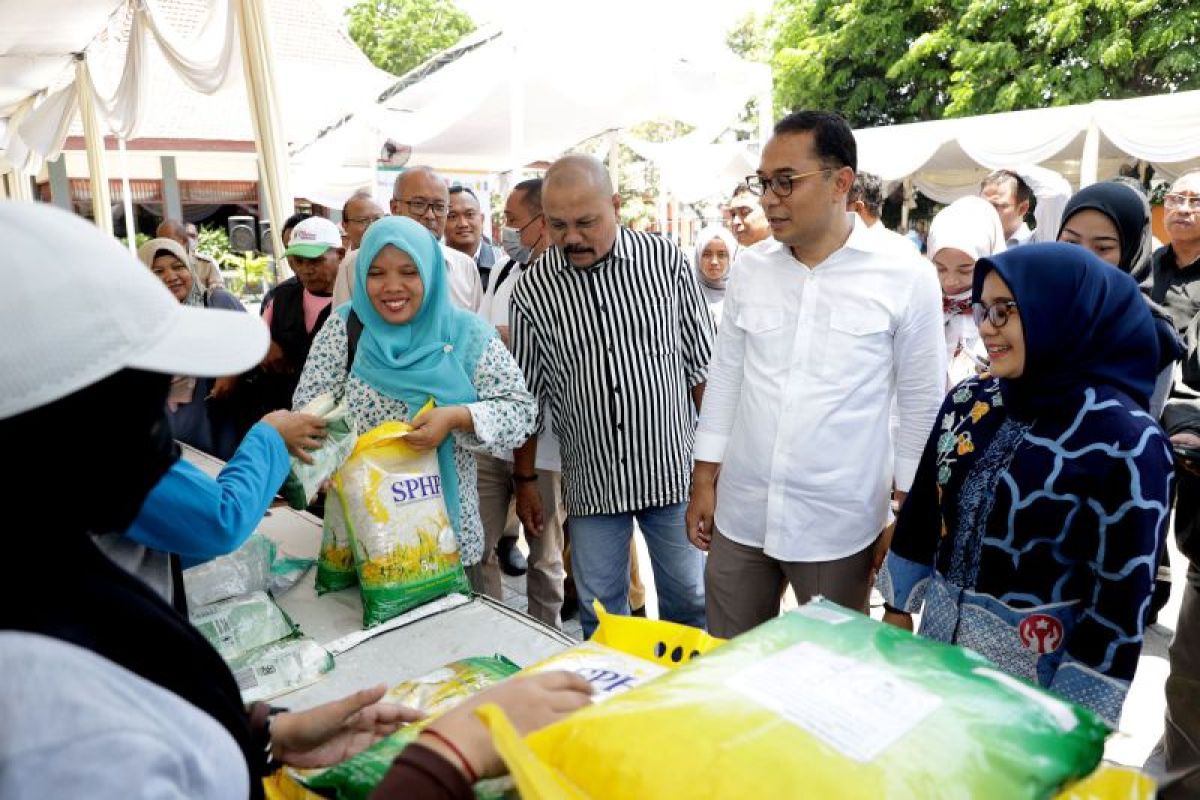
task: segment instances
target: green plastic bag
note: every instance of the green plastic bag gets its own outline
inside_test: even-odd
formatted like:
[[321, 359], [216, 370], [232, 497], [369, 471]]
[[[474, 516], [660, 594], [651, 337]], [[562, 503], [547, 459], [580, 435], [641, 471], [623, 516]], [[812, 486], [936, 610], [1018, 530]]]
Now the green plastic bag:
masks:
[[192, 625], [198, 629], [227, 662], [261, 646], [290, 637], [298, 628], [264, 591], [257, 592], [192, 609], [189, 614]]
[[293, 637], [259, 647], [231, 660], [228, 664], [241, 692], [243, 701], [247, 704], [272, 698], [314, 683], [335, 667], [333, 656], [312, 639], [300, 636]]
[[758, 627], [668, 673], [522, 738], [516, 735], [494, 705], [483, 710], [500, 753], [515, 776], [522, 798], [715, 798], [739, 797], [886, 798], [890, 800], [1044, 800], [1072, 781], [1090, 773], [1100, 761], [1108, 728], [1098, 716], [1004, 673], [981, 656], [965, 649], [927, 640], [820, 599]]
[[338, 403], [331, 394], [323, 392], [298, 411], [325, 418], [327, 436], [319, 449], [309, 452], [315, 463], [308, 464], [292, 456], [290, 460], [291, 468], [279, 494], [295, 509], [302, 510], [308, 507], [316, 497], [320, 486], [333, 475], [353, 450], [356, 437], [355, 425], [347, 407], [344, 402]]
[[[367, 797], [381, 781], [394, 760], [438, 714], [458, 704], [468, 697], [515, 674], [521, 668], [499, 655], [491, 657], [475, 657], [454, 662], [417, 678], [402, 683], [389, 690], [384, 700], [420, 709], [430, 715], [428, 719], [401, 729], [348, 760], [322, 771], [296, 772], [293, 776], [307, 788], [341, 800], [360, 800]], [[500, 798], [512, 784], [507, 779], [480, 782], [476, 787], [476, 798]]]
[[456, 536], [449, 519], [442, 493], [440, 473], [436, 450], [417, 451], [404, 441], [412, 426], [401, 422], [387, 422], [360, 436], [349, 459], [336, 474], [334, 482], [343, 499], [347, 529], [353, 550], [363, 604], [363, 627], [380, 624], [411, 609], [454, 592], [469, 594], [471, 588], [461, 563]]
[[318, 595], [348, 588], [358, 582], [353, 552], [346, 524], [344, 500], [336, 485], [329, 489], [326, 496], [322, 532], [322, 538], [316, 572], [315, 587]]
[[286, 554], [270, 539], [258, 533], [253, 533], [242, 546], [233, 552], [187, 569], [182, 574], [189, 609], [258, 591], [270, 591], [277, 595], [289, 589], [313, 565], [313, 560], [293, 557]]

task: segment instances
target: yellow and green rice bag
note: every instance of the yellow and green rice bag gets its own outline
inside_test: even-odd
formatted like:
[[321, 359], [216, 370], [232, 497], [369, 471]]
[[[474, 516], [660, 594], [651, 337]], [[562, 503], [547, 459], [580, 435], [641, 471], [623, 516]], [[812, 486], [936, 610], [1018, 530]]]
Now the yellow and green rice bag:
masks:
[[630, 798], [829, 797], [901, 799], [1042, 800], [1091, 772], [1099, 763], [1108, 729], [1096, 715], [1004, 673], [982, 657], [966, 649], [930, 641], [820, 600], [777, 618], [685, 664], [522, 739], [495, 705], [480, 710], [524, 798]]
[[343, 499], [348, 534], [353, 548], [364, 608], [364, 627], [374, 626], [424, 603], [454, 592], [469, 593], [470, 587], [461, 563], [456, 537], [443, 499], [441, 478], [436, 450], [419, 451], [409, 446], [404, 440], [411, 427], [407, 423], [387, 422], [360, 437], [348, 461], [335, 475], [335, 484]]
[[345, 507], [341, 492], [337, 489], [335, 484], [327, 493], [325, 503], [321, 542], [317, 565], [315, 587], [318, 594], [342, 590], [358, 582], [353, 552], [346, 524]]

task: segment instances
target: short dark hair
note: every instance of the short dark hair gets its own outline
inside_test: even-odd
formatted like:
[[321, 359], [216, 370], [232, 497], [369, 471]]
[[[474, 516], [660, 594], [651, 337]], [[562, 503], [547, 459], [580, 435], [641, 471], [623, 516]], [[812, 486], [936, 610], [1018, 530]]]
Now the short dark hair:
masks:
[[847, 205], [861, 201], [870, 215], [879, 218], [882, 214], [883, 201], [882, 182], [880, 177], [871, 173], [863, 172], [857, 172], [854, 182], [847, 196]]
[[1013, 190], [1018, 204], [1031, 202], [1034, 197], [1033, 191], [1026, 181], [1015, 171], [1002, 169], [991, 173], [983, 179], [980, 186], [981, 190], [993, 187], [999, 187], [1004, 184], [1012, 182]]
[[280, 230], [281, 234], [284, 231], [292, 229], [305, 220], [313, 216], [312, 214], [303, 212], [298, 212], [287, 218]]
[[777, 122], [774, 128], [774, 136], [813, 132], [814, 146], [817, 156], [824, 164], [849, 167], [853, 170], [857, 170], [857, 146], [853, 133], [844, 117], [840, 113], [816, 110], [802, 110], [791, 113]]
[[348, 208], [351, 202], [358, 200], [373, 200], [373, 196], [369, 190], [358, 190], [347, 199], [343, 205], [342, 210], [342, 218], [345, 219], [348, 214]]
[[450, 196], [461, 193], [465, 193], [469, 195], [478, 202], [478, 197], [471, 188], [460, 184], [449, 187], [448, 192]]
[[544, 182], [542, 178], [535, 178], [522, 181], [516, 184], [513, 188], [512, 192], [521, 192], [521, 202], [530, 212], [537, 213], [542, 213], [542, 191]]

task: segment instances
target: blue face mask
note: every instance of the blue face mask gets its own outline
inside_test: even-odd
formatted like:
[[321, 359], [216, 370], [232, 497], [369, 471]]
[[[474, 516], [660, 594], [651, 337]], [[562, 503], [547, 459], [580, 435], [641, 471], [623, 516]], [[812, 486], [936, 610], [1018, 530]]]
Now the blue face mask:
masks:
[[515, 261], [524, 264], [528, 263], [531, 256], [531, 249], [521, 243], [521, 229], [506, 226], [502, 228], [501, 245], [507, 255]]

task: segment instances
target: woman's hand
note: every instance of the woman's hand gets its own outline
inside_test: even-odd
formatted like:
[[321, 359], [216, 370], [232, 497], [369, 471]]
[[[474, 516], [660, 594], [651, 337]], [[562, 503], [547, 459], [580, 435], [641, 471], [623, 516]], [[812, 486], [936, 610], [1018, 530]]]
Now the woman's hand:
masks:
[[[505, 767], [493, 745], [490, 733], [473, 711], [483, 705], [496, 704], [503, 710], [517, 732], [523, 735], [549, 725], [590, 704], [591, 685], [573, 672], [553, 671], [509, 679], [463, 702], [434, 722], [430, 727], [452, 742], [469, 762], [471, 770], [480, 778], [504, 774]], [[419, 743], [439, 754], [466, 774], [458, 757], [450, 748], [433, 736], [422, 736]]]
[[433, 407], [418, 415], [412, 422], [412, 430], [405, 436], [405, 441], [414, 448], [420, 450], [437, 448], [453, 430], [473, 431], [473, 422], [469, 409], [464, 406]]
[[901, 612], [885, 611], [882, 620], [883, 622], [908, 631], [913, 633], [914, 627], [913, 618], [911, 614]]
[[303, 712], [280, 713], [273, 718], [271, 726], [272, 753], [275, 760], [300, 768], [318, 768], [338, 763], [355, 755], [404, 725], [424, 718], [423, 712], [393, 703], [379, 702], [386, 692], [386, 687], [382, 685], [357, 692], [345, 698], [325, 704]]
[[308, 451], [319, 449], [322, 445], [322, 440], [327, 437], [325, 420], [314, 415], [283, 410], [278, 410], [265, 415], [261, 421], [273, 427], [282, 437], [289, 453], [304, 463], [311, 464], [315, 462]]

